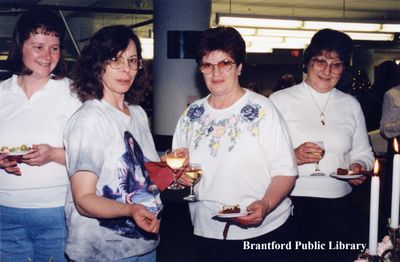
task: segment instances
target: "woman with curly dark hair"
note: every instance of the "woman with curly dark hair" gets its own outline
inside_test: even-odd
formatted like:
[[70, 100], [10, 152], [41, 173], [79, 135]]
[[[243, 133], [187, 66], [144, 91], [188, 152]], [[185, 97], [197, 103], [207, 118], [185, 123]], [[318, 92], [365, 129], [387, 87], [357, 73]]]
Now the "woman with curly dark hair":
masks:
[[[135, 103], [136, 92], [141, 89], [141, 78], [143, 74], [141, 48], [139, 40], [129, 27], [119, 25], [105, 27], [98, 31], [83, 50], [73, 71], [73, 89], [84, 104], [68, 122], [64, 135], [64, 141], [67, 154], [68, 174], [70, 178], [71, 188], [67, 195], [66, 210], [69, 231], [66, 252], [70, 259], [74, 261], [155, 261], [155, 249], [158, 243], [159, 221], [155, 214], [161, 207], [159, 192], [147, 192], [147, 188], [154, 188], [153, 184], [148, 180], [146, 171], [141, 167], [141, 172], [136, 172], [136, 181], [130, 180], [130, 187], [146, 191], [146, 202], [132, 196], [127, 198], [125, 182], [121, 184], [121, 174], [127, 167], [138, 166], [134, 158], [125, 156], [136, 156], [135, 149], [141, 156], [140, 161], [150, 160], [155, 161], [159, 160], [151, 135], [146, 114], [142, 108]], [[127, 137], [132, 137], [135, 145], [128, 145]], [[143, 162], [138, 165], [143, 167]]]

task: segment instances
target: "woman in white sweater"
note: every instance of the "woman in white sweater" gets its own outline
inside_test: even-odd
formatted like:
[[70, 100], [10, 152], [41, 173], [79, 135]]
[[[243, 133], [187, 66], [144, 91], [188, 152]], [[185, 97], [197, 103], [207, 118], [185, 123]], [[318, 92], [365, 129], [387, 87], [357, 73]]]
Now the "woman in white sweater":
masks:
[[[245, 58], [245, 42], [238, 32], [230, 27], [219, 27], [206, 30], [200, 40], [198, 60], [200, 69], [210, 94], [192, 103], [179, 119], [173, 140], [173, 148], [187, 147], [189, 151], [191, 162], [201, 164], [203, 172], [201, 181], [194, 188], [199, 201], [190, 203], [190, 212], [194, 229], [195, 257], [197, 261], [290, 261], [287, 250], [250, 250], [243, 247], [244, 243], [266, 243], [270, 242], [287, 243], [292, 230], [290, 220], [291, 204], [288, 195], [293, 186], [297, 172], [293, 150], [285, 123], [279, 113], [267, 98], [240, 86], [239, 81]], [[243, 216], [235, 218], [235, 221], [215, 218], [215, 214], [226, 205], [236, 205], [240, 205]], [[227, 231], [227, 223], [232, 223]], [[177, 182], [183, 182], [181, 176]]]
[[[345, 34], [335, 30], [325, 29], [316, 33], [304, 54], [304, 67], [307, 74], [305, 81], [290, 88], [276, 92], [270, 98], [287, 122], [295, 151], [299, 172], [295, 187], [291, 195], [294, 206], [294, 221], [298, 232], [297, 239], [304, 241], [321, 241], [327, 246], [320, 250], [329, 252], [329, 241], [350, 241], [352, 213], [351, 199], [349, 197], [353, 185], [361, 184], [366, 177], [348, 180], [342, 180], [331, 177], [330, 174], [336, 174], [337, 168], [349, 169], [355, 173], [372, 168], [374, 158], [368, 138], [364, 117], [358, 101], [353, 97], [340, 91], [335, 88], [345, 69], [349, 66], [352, 49], [352, 39]], [[331, 257], [334, 262], [344, 258], [346, 252], [339, 252], [335, 251], [334, 254], [321, 254], [325, 257]], [[316, 141], [322, 141], [324, 148], [317, 145]], [[326, 252], [312, 252], [312, 256], [317, 254]]]

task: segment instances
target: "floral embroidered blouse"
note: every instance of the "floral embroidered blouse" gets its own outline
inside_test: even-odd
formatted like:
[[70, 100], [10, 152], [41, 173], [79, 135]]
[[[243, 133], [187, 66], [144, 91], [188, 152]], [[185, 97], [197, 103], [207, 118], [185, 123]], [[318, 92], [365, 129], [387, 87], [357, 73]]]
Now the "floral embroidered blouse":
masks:
[[[246, 89], [244, 95], [230, 107], [222, 109], [214, 109], [208, 103], [206, 97], [191, 104], [182, 115], [178, 122], [173, 141], [173, 148], [185, 147], [189, 148], [191, 162], [201, 164], [203, 171], [203, 177], [195, 187], [195, 192], [201, 201], [190, 204], [191, 215], [194, 226], [194, 234], [201, 236], [222, 239], [222, 233], [225, 223], [212, 219], [216, 212], [224, 205], [231, 205], [240, 204], [241, 208], [245, 210], [247, 206], [253, 202], [262, 198], [273, 176], [279, 175], [288, 176], [297, 176], [297, 169], [292, 146], [287, 130], [286, 125], [275, 108], [267, 98]], [[228, 239], [244, 239], [258, 236], [271, 231], [283, 224], [289, 216], [291, 201], [287, 198], [271, 213], [267, 217], [259, 227], [243, 229], [233, 225], [229, 230]]]

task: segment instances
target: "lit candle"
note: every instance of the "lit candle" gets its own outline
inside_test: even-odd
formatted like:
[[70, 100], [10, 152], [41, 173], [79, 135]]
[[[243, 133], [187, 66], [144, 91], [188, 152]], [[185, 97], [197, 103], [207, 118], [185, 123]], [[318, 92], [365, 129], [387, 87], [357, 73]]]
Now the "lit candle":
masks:
[[391, 210], [391, 214], [390, 227], [396, 230], [399, 226], [399, 212], [400, 190], [400, 160], [399, 147], [397, 139], [395, 137], [394, 142], [394, 146], [395, 154], [393, 160], [392, 181], [392, 189]]
[[379, 171], [379, 164], [377, 160], [375, 160], [374, 167], [374, 176], [372, 176], [371, 181], [370, 205], [370, 212], [369, 235], [369, 254], [372, 255], [377, 255], [378, 233], [378, 225], [379, 203], [379, 196], [380, 180], [378, 175]]

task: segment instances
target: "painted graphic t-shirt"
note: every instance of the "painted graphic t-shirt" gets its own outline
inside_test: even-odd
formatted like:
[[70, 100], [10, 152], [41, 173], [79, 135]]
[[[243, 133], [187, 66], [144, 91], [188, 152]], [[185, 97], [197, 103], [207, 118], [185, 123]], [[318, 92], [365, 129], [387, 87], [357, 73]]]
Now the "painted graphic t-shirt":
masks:
[[[96, 187], [96, 194], [103, 197], [126, 203], [135, 203], [144, 205], [150, 212], [155, 212], [161, 207], [161, 203], [158, 189], [149, 179], [143, 164], [147, 161], [157, 161], [158, 157], [148, 125], [147, 117], [143, 109], [138, 106], [129, 106], [131, 116], [126, 115], [112, 107], [106, 101], [87, 101], [72, 117], [68, 123], [64, 135], [64, 141], [66, 149], [68, 175], [72, 176], [78, 171], [90, 171], [99, 177]], [[66, 251], [70, 259], [77, 261], [114, 261], [133, 256], [144, 254], [154, 249], [158, 243], [158, 236], [146, 233], [136, 226], [134, 220], [130, 217], [114, 219], [98, 219], [81, 216], [76, 209], [69, 188], [65, 207], [68, 227], [68, 236]]]

